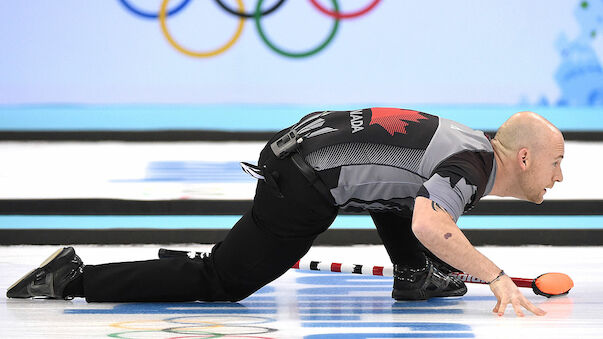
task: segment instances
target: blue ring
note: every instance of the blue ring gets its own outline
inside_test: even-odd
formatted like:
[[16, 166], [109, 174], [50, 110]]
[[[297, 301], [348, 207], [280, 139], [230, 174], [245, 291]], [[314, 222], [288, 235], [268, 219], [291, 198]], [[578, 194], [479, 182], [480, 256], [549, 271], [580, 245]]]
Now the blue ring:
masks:
[[[119, 0], [121, 4], [125, 7], [131, 12], [137, 15], [146, 19], [157, 19], [158, 17], [158, 13], [153, 13], [145, 12], [141, 11], [134, 7], [126, 0]], [[166, 13], [166, 17], [170, 17], [169, 16], [177, 13], [185, 7], [191, 1], [189, 0], [183, 0], [180, 4]]]

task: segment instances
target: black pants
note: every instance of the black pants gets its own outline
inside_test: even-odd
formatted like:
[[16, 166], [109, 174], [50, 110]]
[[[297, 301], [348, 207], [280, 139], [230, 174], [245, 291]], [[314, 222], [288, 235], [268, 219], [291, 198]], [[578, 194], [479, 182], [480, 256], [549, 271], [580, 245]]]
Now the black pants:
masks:
[[243, 299], [284, 273], [309, 250], [315, 238], [329, 227], [337, 215], [337, 208], [329, 203], [299, 172], [290, 159], [277, 159], [268, 146], [261, 153], [258, 164], [267, 166], [265, 171], [273, 173], [279, 190], [283, 197], [279, 197], [275, 189], [262, 181], [258, 182], [252, 208], [234, 226], [223, 241], [215, 245], [209, 258], [202, 260], [192, 260], [184, 258], [161, 259], [145, 261], [84, 266], [83, 282], [84, 292], [87, 301], [189, 301], [197, 300], [212, 301], [235, 301]]
[[392, 263], [406, 265], [417, 268], [423, 266], [425, 262], [423, 252], [427, 251], [418, 240], [412, 231], [412, 214], [409, 210], [404, 212], [375, 212], [371, 211], [370, 214], [377, 229], [379, 235], [390, 258]]
[[[258, 182], [252, 208], [234, 226], [223, 241], [215, 245], [210, 256], [201, 260], [193, 260], [186, 258], [159, 259], [146, 261], [114, 263], [98, 265], [88, 265], [84, 267], [83, 282], [84, 295], [89, 302], [160, 301], [239, 301], [283, 274], [308, 251], [317, 235], [325, 231], [337, 216], [337, 208], [328, 202], [299, 172], [290, 159], [277, 159], [268, 146], [261, 153], [258, 164], [267, 166], [265, 171], [272, 173], [278, 188], [273, 187], [262, 181]], [[399, 263], [412, 259], [419, 249], [418, 242], [410, 229], [409, 215], [405, 217], [389, 213], [371, 213], [393, 263]]]

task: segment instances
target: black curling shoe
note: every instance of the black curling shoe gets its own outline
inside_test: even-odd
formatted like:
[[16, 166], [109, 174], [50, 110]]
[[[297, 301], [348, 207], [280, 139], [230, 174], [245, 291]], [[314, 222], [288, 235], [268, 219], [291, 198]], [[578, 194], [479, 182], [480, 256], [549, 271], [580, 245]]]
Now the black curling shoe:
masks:
[[435, 266], [429, 258], [426, 258], [426, 263], [424, 267], [416, 269], [407, 267], [400, 265], [394, 265], [394, 288], [392, 293], [392, 297], [397, 300], [425, 300], [434, 297], [452, 297], [463, 296], [467, 291], [465, 284], [459, 278], [448, 276]]
[[75, 253], [74, 247], [66, 247], [56, 251], [40, 265], [40, 267], [27, 274], [7, 289], [7, 297], [12, 298], [19, 298], [42, 297], [57, 299], [70, 299], [70, 297], [64, 296], [63, 292], [67, 284], [72, 281], [83, 273], [83, 262]]

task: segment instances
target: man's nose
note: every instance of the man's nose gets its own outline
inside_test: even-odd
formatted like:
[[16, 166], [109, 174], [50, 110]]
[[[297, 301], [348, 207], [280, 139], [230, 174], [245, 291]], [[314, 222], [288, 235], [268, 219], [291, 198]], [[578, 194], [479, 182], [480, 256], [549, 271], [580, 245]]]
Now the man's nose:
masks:
[[562, 182], [563, 180], [563, 174], [561, 168], [559, 168], [559, 170], [557, 174], [554, 179], [555, 182]]

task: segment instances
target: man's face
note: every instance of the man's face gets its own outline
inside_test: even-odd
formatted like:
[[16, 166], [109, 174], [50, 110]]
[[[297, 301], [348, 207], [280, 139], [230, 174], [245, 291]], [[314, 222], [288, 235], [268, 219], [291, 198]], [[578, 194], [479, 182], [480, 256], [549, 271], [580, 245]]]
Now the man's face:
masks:
[[555, 183], [563, 181], [563, 176], [561, 168], [561, 164], [564, 154], [564, 139], [560, 136], [556, 138], [551, 138], [551, 142], [547, 145], [531, 153], [531, 159], [530, 164], [520, 176], [520, 182], [527, 200], [539, 204], [543, 201], [546, 190], [552, 188]]

